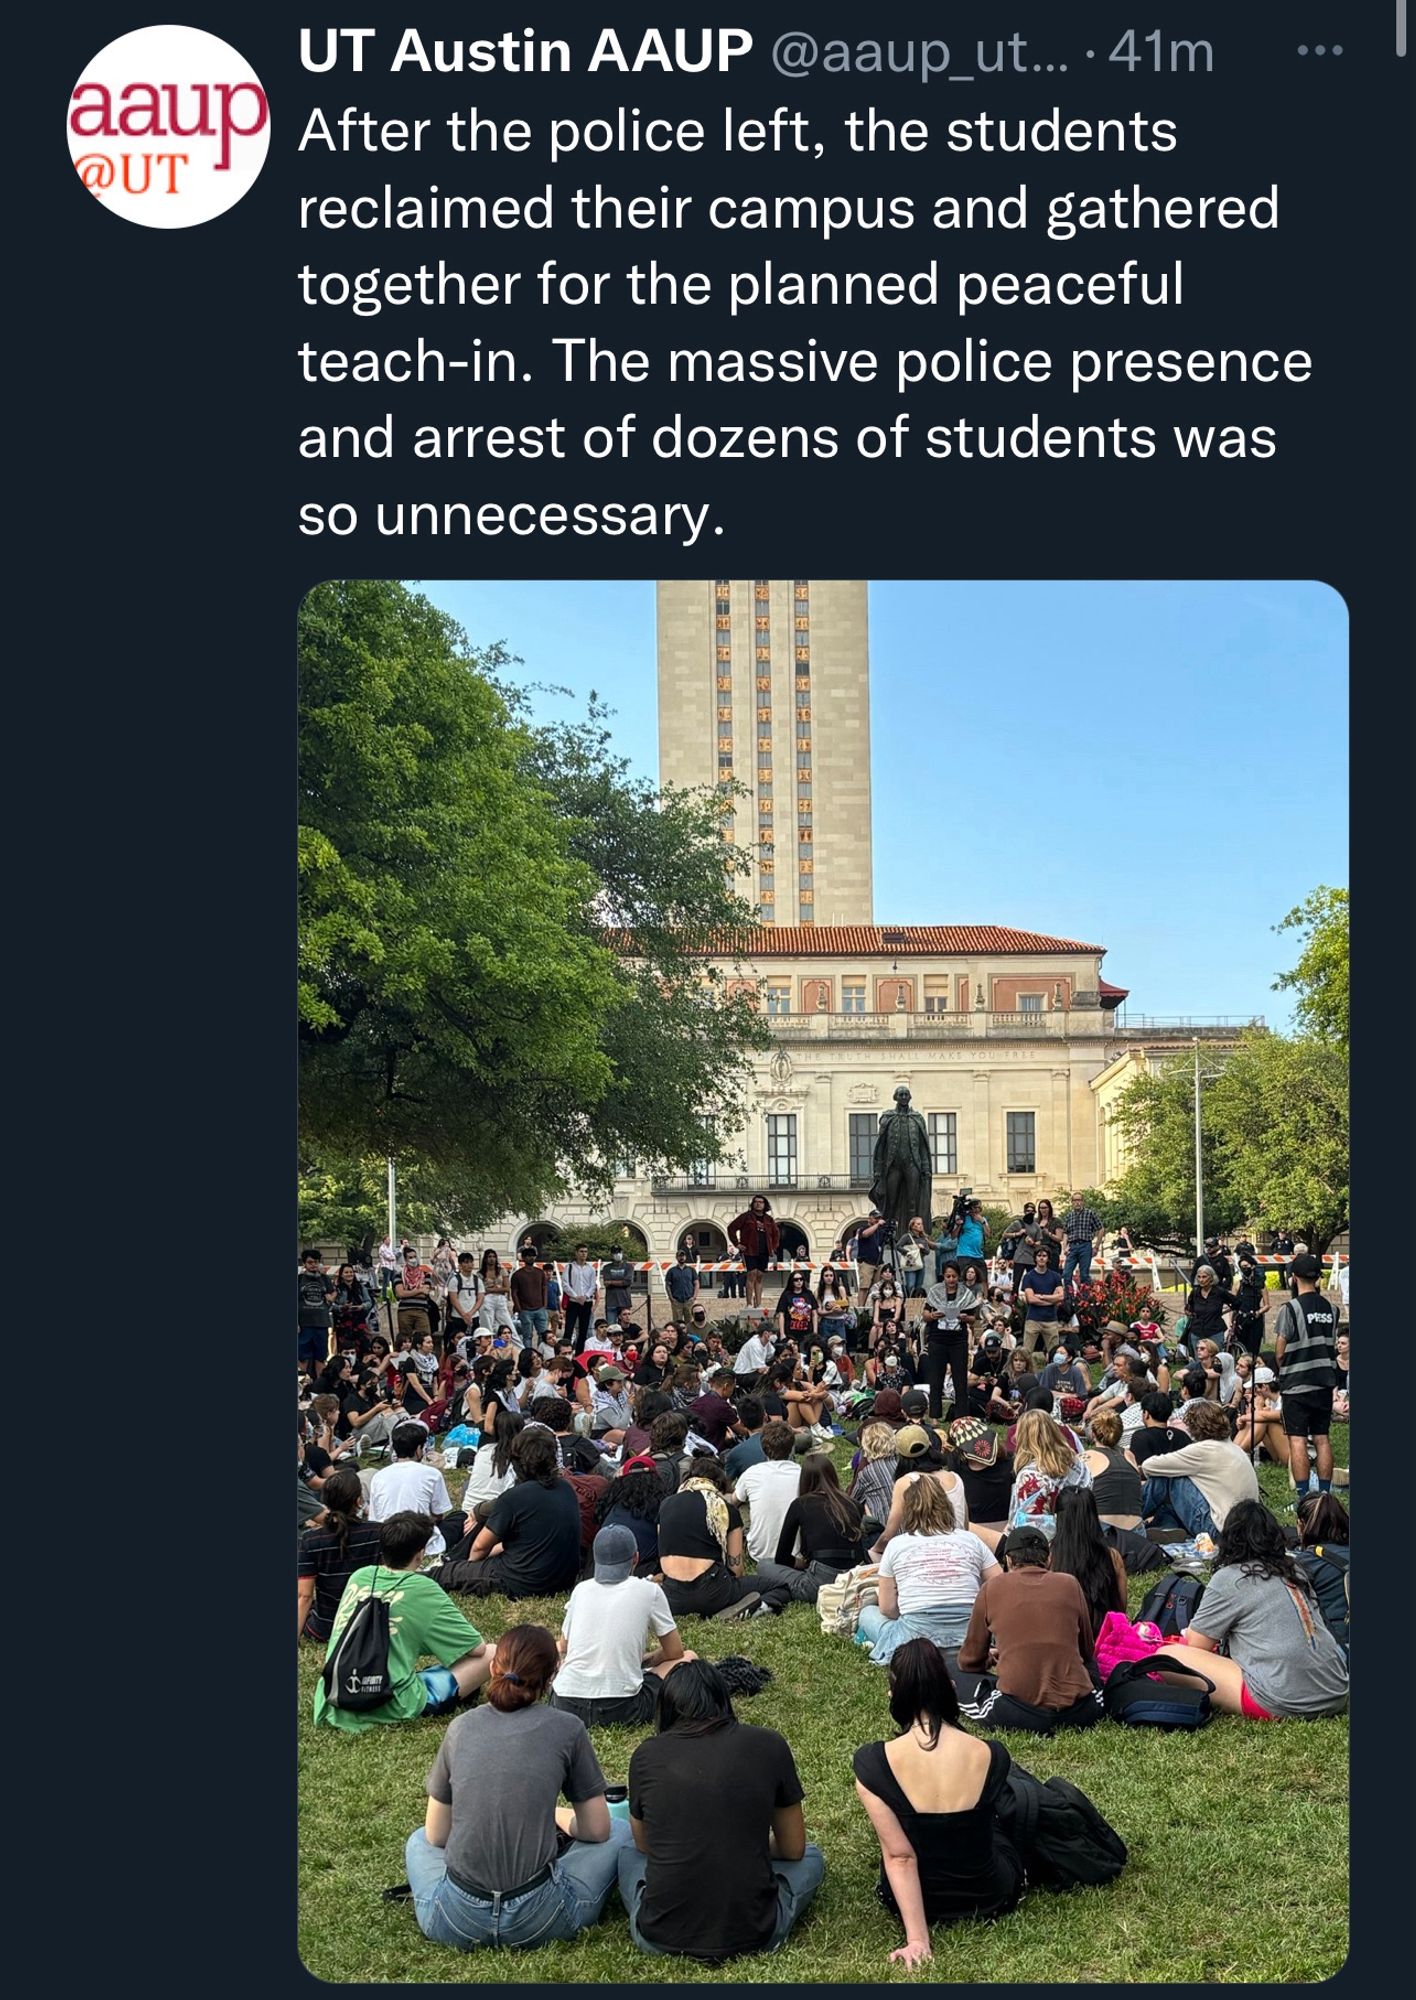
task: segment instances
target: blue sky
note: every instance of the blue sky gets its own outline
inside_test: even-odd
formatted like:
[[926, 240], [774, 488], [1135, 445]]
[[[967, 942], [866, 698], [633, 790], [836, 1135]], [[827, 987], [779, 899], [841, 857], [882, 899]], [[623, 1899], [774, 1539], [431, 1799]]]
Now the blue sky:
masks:
[[[1318, 582], [960, 583], [918, 581], [870, 583], [875, 920], [880, 923], [989, 922], [1106, 944], [1105, 977], [1131, 990], [1130, 1011], [1158, 1015], [1262, 1015], [1287, 1026], [1290, 1005], [1270, 984], [1296, 957], [1295, 939], [1270, 929], [1315, 885], [1347, 883], [1347, 613], [1339, 597]], [[573, 723], [592, 687], [615, 708], [615, 738], [636, 769], [653, 778], [658, 766], [653, 582], [462, 582], [415, 584], [458, 619], [475, 646], [501, 639], [523, 660], [519, 679], [570, 686], [573, 698], [536, 696], [537, 712]]]

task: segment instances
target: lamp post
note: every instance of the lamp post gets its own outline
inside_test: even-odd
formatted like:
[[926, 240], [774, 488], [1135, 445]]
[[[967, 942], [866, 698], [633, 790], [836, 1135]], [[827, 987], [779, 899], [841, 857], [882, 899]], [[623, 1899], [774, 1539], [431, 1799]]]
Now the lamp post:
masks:
[[1192, 1038], [1194, 1062], [1194, 1129], [1195, 1191], [1195, 1246], [1197, 1258], [1202, 1252], [1204, 1241], [1204, 1190], [1202, 1144], [1202, 1081], [1215, 1079], [1221, 1072], [1216, 1070], [1201, 1073], [1200, 1062], [1200, 1040], [1196, 1035]]
[[393, 1155], [387, 1157], [387, 1216], [389, 1244], [391, 1248], [396, 1247], [396, 1170]]

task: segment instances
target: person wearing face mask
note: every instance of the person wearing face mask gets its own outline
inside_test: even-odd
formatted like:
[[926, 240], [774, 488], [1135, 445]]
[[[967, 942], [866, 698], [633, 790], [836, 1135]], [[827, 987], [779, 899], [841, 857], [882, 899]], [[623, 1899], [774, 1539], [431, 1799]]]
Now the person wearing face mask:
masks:
[[895, 1344], [877, 1350], [869, 1359], [866, 1366], [866, 1380], [875, 1391], [888, 1390], [901, 1395], [913, 1386], [914, 1376], [907, 1357]]
[[1074, 1358], [1070, 1346], [1065, 1342], [1060, 1342], [1055, 1347], [1039, 1378], [1039, 1386], [1048, 1395], [1059, 1394], [1089, 1398], [1091, 1393], [1090, 1378]]

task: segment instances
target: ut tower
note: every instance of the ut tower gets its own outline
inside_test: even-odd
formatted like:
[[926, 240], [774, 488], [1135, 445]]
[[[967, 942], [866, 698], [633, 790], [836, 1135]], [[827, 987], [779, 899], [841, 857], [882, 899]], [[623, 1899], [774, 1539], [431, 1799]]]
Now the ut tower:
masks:
[[873, 920], [867, 590], [865, 580], [716, 580], [657, 584], [657, 634], [660, 783], [666, 787], [712, 786], [732, 780], [744, 788], [724, 814], [724, 836], [755, 855], [751, 876], [738, 879], [740, 893], [760, 907], [762, 922], [787, 927], [821, 924], [868, 924]]

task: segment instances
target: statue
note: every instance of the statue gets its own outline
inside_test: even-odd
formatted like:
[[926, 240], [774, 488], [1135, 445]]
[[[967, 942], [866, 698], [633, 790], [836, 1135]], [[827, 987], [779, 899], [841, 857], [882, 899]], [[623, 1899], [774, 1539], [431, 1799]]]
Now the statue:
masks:
[[870, 1197], [893, 1228], [895, 1242], [902, 1241], [914, 1216], [922, 1217], [926, 1230], [932, 1227], [932, 1164], [927, 1127], [923, 1116], [911, 1109], [911, 1091], [903, 1085], [894, 1090], [895, 1111], [882, 1114], [873, 1157], [874, 1180]]

